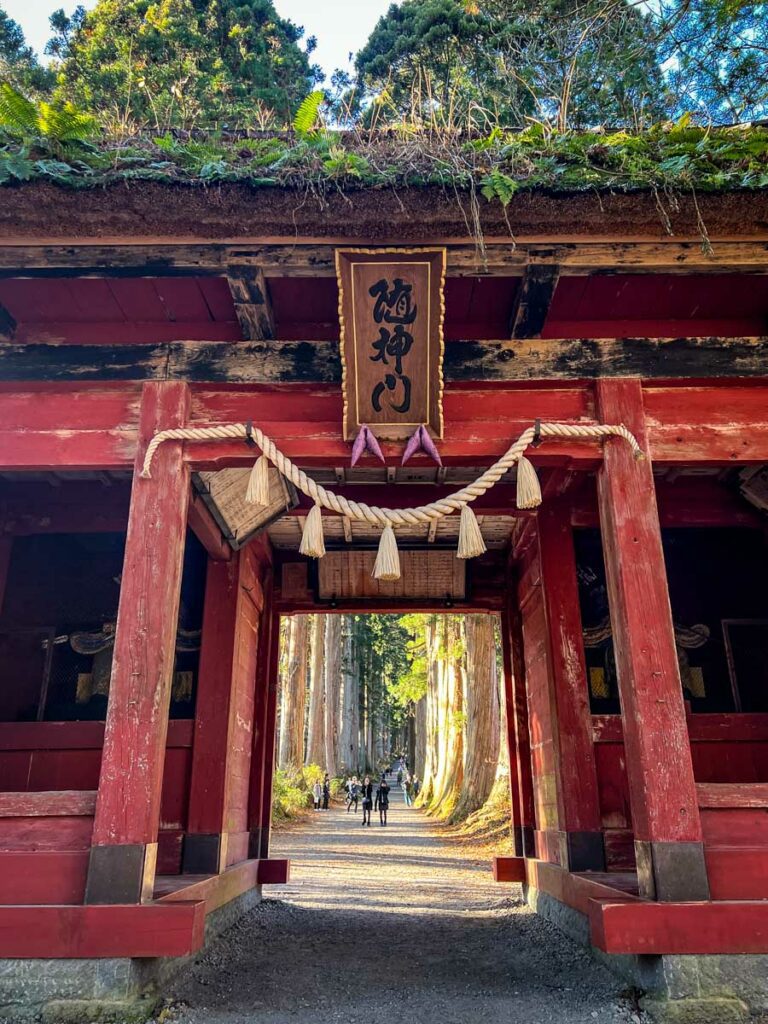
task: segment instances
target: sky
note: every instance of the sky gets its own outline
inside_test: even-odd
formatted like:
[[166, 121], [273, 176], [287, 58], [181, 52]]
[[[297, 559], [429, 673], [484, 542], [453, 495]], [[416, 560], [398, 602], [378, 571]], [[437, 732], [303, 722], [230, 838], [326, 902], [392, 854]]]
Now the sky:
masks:
[[[376, 22], [389, 6], [391, 0], [275, 0], [275, 5], [280, 15], [304, 26], [307, 36], [316, 35], [319, 44], [313, 56], [313, 62], [320, 64], [328, 75], [338, 67], [349, 68], [349, 53], [358, 50], [365, 42]], [[76, 0], [0, 0], [0, 5], [12, 19], [21, 25], [28, 43], [41, 53], [49, 36], [48, 19], [53, 10], [63, 7], [69, 13], [78, 4]], [[94, 6], [95, 0], [84, 0], [84, 5], [89, 8]]]

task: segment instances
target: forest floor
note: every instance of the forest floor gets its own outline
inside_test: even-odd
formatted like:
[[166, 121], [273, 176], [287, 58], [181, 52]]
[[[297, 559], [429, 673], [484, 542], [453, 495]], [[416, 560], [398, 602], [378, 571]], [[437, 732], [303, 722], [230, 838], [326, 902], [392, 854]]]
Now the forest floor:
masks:
[[493, 884], [488, 857], [474, 845], [454, 841], [422, 812], [404, 807], [400, 791], [393, 787], [388, 826], [361, 827], [362, 816], [337, 805], [327, 812], [314, 812], [273, 835], [273, 855], [292, 859], [291, 883], [265, 889], [265, 900], [206, 951], [178, 984], [176, 995], [181, 1005], [173, 1017], [184, 1024], [396, 1024], [503, 1024], [640, 1024], [643, 1018], [620, 996], [621, 983], [523, 903], [520, 886]]

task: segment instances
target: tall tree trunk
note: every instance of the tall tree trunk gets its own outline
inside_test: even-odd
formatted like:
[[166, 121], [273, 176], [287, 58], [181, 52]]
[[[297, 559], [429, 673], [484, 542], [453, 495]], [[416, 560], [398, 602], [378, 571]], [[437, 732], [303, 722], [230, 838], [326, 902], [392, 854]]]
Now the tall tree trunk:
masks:
[[416, 704], [414, 709], [415, 729], [415, 757], [414, 770], [419, 779], [423, 781], [426, 773], [427, 739], [427, 698], [425, 694]]
[[358, 772], [358, 743], [359, 721], [358, 690], [358, 677], [356, 672], [353, 629], [354, 623], [352, 616], [344, 616], [342, 622], [341, 669], [341, 697], [340, 760], [345, 772]]
[[323, 617], [325, 621], [325, 670], [324, 674], [325, 686], [325, 766], [330, 775], [335, 775], [339, 769], [339, 741], [338, 716], [341, 687], [340, 675], [341, 671], [341, 616], [336, 614], [328, 614]]
[[446, 617], [444, 653], [444, 684], [441, 705], [443, 716], [442, 728], [443, 740], [441, 748], [442, 759], [430, 812], [446, 817], [452, 813], [460, 795], [463, 779], [463, 713], [465, 677], [463, 658], [461, 620], [458, 616]]
[[499, 757], [499, 704], [494, 631], [494, 620], [491, 615], [475, 614], [466, 616], [464, 623], [466, 643], [465, 734], [465, 754], [463, 782], [458, 802], [451, 816], [454, 821], [463, 820], [485, 803], [492, 789], [496, 775]]
[[425, 698], [425, 753], [420, 803], [427, 805], [433, 795], [438, 766], [438, 752], [439, 736], [438, 719], [440, 663], [438, 657], [440, 635], [440, 620], [433, 616], [427, 616], [425, 622], [425, 646], [427, 662], [427, 692]]
[[325, 615], [315, 613], [312, 618], [310, 697], [308, 723], [306, 763], [323, 767], [325, 759], [325, 718], [324, 699], [325, 635]]
[[303, 766], [306, 694], [308, 659], [308, 615], [296, 615], [291, 617], [288, 633], [289, 638], [287, 670], [283, 692], [279, 763], [282, 767], [297, 769]]

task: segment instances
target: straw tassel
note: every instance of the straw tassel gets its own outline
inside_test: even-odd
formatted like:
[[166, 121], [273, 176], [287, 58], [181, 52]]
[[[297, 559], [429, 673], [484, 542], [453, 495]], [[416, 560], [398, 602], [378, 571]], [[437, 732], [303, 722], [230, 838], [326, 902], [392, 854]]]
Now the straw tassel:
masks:
[[388, 523], [381, 534], [377, 557], [372, 574], [373, 578], [385, 581], [391, 581], [400, 579], [400, 564], [396, 538], [392, 526]]
[[249, 477], [245, 497], [245, 504], [267, 507], [270, 503], [269, 461], [263, 453], [254, 464]]
[[530, 461], [521, 455], [517, 464], [517, 479], [516, 502], [518, 508], [523, 510], [537, 508], [543, 503], [539, 481], [534, 467]]
[[299, 550], [301, 554], [314, 558], [322, 558], [326, 552], [323, 532], [321, 508], [319, 504], [315, 504], [307, 516], [303, 531]]
[[461, 559], [468, 559], [476, 557], [484, 553], [487, 549], [483, 539], [479, 524], [473, 510], [469, 504], [465, 504], [462, 508], [460, 518], [459, 535], [457, 557]]

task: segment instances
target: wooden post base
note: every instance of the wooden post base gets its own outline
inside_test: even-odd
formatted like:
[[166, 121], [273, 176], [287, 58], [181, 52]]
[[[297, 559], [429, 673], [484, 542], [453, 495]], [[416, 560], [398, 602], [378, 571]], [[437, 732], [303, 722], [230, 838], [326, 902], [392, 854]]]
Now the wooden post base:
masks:
[[187, 834], [184, 838], [182, 854], [182, 874], [215, 874], [221, 870], [222, 850], [222, 834], [215, 834]]
[[563, 851], [564, 858], [562, 863], [572, 872], [597, 871], [605, 871], [605, 854], [603, 833], [599, 831], [569, 831], [562, 833]]
[[535, 839], [533, 827], [528, 825], [515, 825], [513, 828], [513, 844], [516, 857], [523, 857], [532, 858], [536, 856], [535, 847]]
[[270, 828], [256, 827], [250, 830], [249, 847], [249, 857], [255, 859], [263, 860], [269, 858], [269, 848]]
[[128, 844], [100, 845], [91, 847], [85, 895], [85, 904], [137, 904], [151, 900], [157, 854], [157, 843], [145, 844]]
[[703, 842], [652, 842], [635, 840], [635, 846], [639, 891], [641, 897], [662, 902], [696, 902], [709, 900], [710, 896]]

